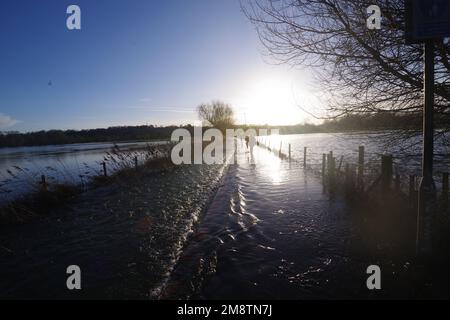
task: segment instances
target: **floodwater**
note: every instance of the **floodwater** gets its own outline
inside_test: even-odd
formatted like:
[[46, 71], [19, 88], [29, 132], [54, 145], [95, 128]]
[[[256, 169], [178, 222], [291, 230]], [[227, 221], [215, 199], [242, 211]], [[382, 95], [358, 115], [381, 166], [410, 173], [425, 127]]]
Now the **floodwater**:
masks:
[[[9, 199], [29, 191], [31, 185], [39, 182], [42, 175], [46, 175], [51, 182], [58, 182], [83, 183], [88, 177], [101, 174], [102, 170], [101, 164], [107, 152], [117, 145], [121, 150], [134, 149], [147, 146], [148, 142], [114, 143], [93, 143], [53, 146], [10, 148], [0, 148], [0, 201]], [[379, 172], [381, 155], [391, 153], [394, 157], [394, 174], [400, 174], [406, 182], [407, 176], [412, 174], [420, 176], [421, 168], [421, 152], [420, 137], [411, 138], [406, 140], [396, 139], [387, 149], [385, 143], [388, 138], [385, 131], [381, 133], [352, 133], [287, 135], [257, 138], [260, 142], [264, 142], [279, 150], [280, 144], [284, 153], [288, 154], [288, 145], [291, 143], [292, 157], [303, 161], [303, 149], [307, 146], [307, 165], [320, 170], [322, 164], [322, 154], [333, 151], [338, 161], [357, 163], [358, 151], [358, 146], [364, 146], [366, 153], [366, 173]], [[438, 186], [440, 181], [440, 173], [448, 171], [450, 164], [450, 150], [442, 141], [449, 138], [448, 135], [438, 139], [435, 143], [434, 169]], [[8, 170], [14, 173], [17, 178], [12, 178]], [[402, 149], [411, 145], [413, 146], [402, 151]], [[156, 144], [164, 142], [152, 142], [149, 144]], [[25, 169], [20, 172], [15, 168]]]
[[[121, 181], [116, 185], [86, 193], [38, 220], [20, 226], [4, 226], [0, 235], [0, 298], [55, 298], [156, 299], [160, 298], [243, 299], [251, 298], [300, 299], [323, 298], [402, 298], [429, 297], [423, 290], [432, 290], [436, 297], [450, 297], [448, 276], [441, 272], [437, 280], [418, 277], [413, 260], [406, 254], [392, 257], [385, 254], [383, 244], [372, 240], [372, 233], [364, 234], [359, 228], [365, 212], [353, 212], [339, 196], [333, 196], [324, 189], [317, 177], [297, 163], [281, 160], [266, 150], [256, 147], [253, 158], [240, 144], [238, 154], [238, 164], [208, 166], [204, 165], [178, 166], [168, 171], [157, 173], [143, 173], [139, 179]], [[379, 265], [383, 273], [383, 290], [376, 292], [366, 290], [366, 268], [372, 264]], [[82, 291], [66, 290], [66, 267], [77, 264], [82, 270]], [[351, 143], [332, 134], [321, 137], [330, 143], [323, 146], [323, 150], [334, 150], [337, 155], [337, 147], [349, 144], [347, 156], [356, 151], [360, 141]], [[294, 155], [303, 155], [299, 146], [309, 145], [321, 155], [319, 135], [307, 135], [297, 139], [311, 139], [297, 142]]]
[[[394, 160], [394, 170], [404, 175], [411, 174], [419, 175], [421, 171], [422, 148], [421, 141], [421, 137], [417, 136], [406, 139], [393, 138], [388, 132], [368, 133], [358, 133], [311, 134], [297, 135], [283, 135], [271, 137], [261, 137], [257, 140], [269, 144], [278, 151], [281, 142], [282, 153], [288, 153], [289, 144], [291, 144], [292, 157], [296, 158], [303, 161], [304, 147], [307, 147], [307, 161], [308, 165], [318, 168], [322, 167], [322, 155], [333, 151], [333, 155], [339, 160], [343, 157], [343, 162], [347, 162], [356, 164], [358, 161], [358, 146], [365, 146], [365, 156], [366, 166], [368, 169], [379, 170], [382, 155], [392, 155]], [[435, 143], [434, 158], [434, 169], [436, 174], [449, 171], [450, 163], [450, 149], [449, 145], [444, 143], [449, 141], [450, 136], [447, 134], [436, 139]]]
[[118, 147], [122, 151], [144, 148], [148, 145], [152, 145], [165, 143], [161, 141], [154, 141], [150, 142], [104, 143], [89, 143], [62, 145], [57, 145], [30, 147], [4, 148], [0, 148], [0, 203], [4, 200], [10, 199], [27, 192], [29, 192], [32, 186], [40, 181], [41, 175], [45, 175], [49, 181], [60, 183], [69, 183], [80, 184], [89, 177], [101, 174], [102, 170], [101, 162], [103, 162], [106, 153], [111, 151], [114, 147]]
[[[329, 195], [324, 189], [319, 179], [297, 164], [282, 160], [266, 150], [255, 148], [253, 165], [249, 153], [241, 153], [239, 165], [231, 165], [223, 185], [218, 191], [201, 224], [184, 251], [164, 290], [163, 298], [180, 299], [190, 298], [201, 299], [332, 299], [411, 298], [450, 295], [448, 275], [431, 279], [417, 273], [413, 265], [412, 256], [402, 247], [387, 238], [380, 239], [372, 226], [362, 232], [360, 222], [368, 217], [368, 213], [360, 210], [352, 210], [341, 197]], [[369, 291], [366, 285], [367, 269], [371, 265], [379, 265], [382, 271], [383, 291]], [[388, 215], [399, 215], [399, 212], [389, 212]], [[403, 232], [396, 228], [394, 235]], [[431, 289], [432, 295], [423, 288]]]
[[[201, 219], [203, 211], [220, 182], [224, 168], [223, 164], [211, 166], [178, 166], [167, 171], [152, 173], [142, 172], [138, 181], [132, 178], [119, 181], [113, 186], [93, 190], [38, 219], [22, 225], [2, 226], [0, 234], [0, 299], [18, 298], [63, 299], [150, 299], [158, 296], [160, 288], [164, 283], [171, 271], [187, 238], [192, 232], [197, 221]], [[82, 291], [69, 291], [66, 286], [66, 268], [71, 265], [80, 266], [82, 273]]]

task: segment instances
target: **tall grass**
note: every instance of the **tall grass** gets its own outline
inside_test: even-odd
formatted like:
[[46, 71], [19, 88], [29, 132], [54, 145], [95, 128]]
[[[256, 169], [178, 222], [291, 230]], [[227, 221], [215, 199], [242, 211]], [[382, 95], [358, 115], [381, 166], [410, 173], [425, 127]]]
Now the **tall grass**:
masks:
[[[91, 165], [85, 163], [77, 164], [77, 170], [71, 170], [61, 159], [57, 159], [54, 165], [41, 168], [35, 164], [33, 169], [14, 166], [0, 174], [0, 224], [25, 221], [32, 216], [48, 212], [53, 206], [65, 202], [79, 194], [126, 177], [137, 174], [142, 170], [155, 169], [170, 165], [170, 158], [171, 144], [155, 145], [148, 145], [135, 149], [122, 149], [116, 145], [109, 151], [104, 154], [102, 161], [98, 161]], [[108, 176], [104, 177], [103, 162], [106, 164]], [[14, 190], [18, 188], [22, 190], [19, 194], [15, 194]], [[41, 179], [45, 175], [45, 182]]]

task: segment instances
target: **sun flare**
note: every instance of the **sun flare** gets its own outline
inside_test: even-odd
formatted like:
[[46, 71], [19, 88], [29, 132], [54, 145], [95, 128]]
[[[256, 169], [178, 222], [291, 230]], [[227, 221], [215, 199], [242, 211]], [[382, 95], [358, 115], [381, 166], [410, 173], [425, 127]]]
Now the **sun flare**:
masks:
[[272, 77], [271, 78], [259, 79], [253, 82], [245, 88], [245, 91], [235, 103], [236, 109], [236, 115], [240, 123], [253, 124], [286, 125], [291, 124], [295, 124], [304, 122], [308, 115], [305, 114], [299, 106], [299, 95], [302, 99], [310, 98], [310, 94], [304, 92], [304, 90], [300, 90], [294, 86], [293, 82], [287, 79]]

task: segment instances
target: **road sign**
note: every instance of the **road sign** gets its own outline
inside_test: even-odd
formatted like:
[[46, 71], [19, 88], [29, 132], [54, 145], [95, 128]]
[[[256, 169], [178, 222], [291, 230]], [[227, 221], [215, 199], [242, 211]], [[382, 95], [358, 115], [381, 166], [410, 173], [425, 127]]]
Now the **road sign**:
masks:
[[406, 37], [409, 42], [423, 42], [427, 40], [438, 39], [450, 37], [450, 0], [405, 0], [406, 8]]

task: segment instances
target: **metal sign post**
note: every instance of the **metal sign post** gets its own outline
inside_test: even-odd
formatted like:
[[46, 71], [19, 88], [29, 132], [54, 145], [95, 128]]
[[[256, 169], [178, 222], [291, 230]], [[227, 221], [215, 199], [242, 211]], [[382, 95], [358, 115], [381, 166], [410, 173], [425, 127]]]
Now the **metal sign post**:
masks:
[[428, 40], [425, 44], [425, 51], [424, 94], [425, 92], [423, 118], [423, 144], [422, 177], [419, 188], [419, 198], [417, 228], [417, 239], [416, 250], [418, 256], [426, 256], [431, 254], [432, 246], [432, 223], [436, 205], [436, 190], [433, 178], [434, 127], [433, 119], [434, 117], [434, 44], [433, 40]]
[[422, 257], [431, 255], [432, 249], [432, 234], [434, 215], [436, 207], [436, 190], [433, 178], [433, 163], [434, 125], [433, 121], [434, 113], [434, 89], [435, 73], [434, 69], [435, 47], [435, 41], [441, 41], [445, 37], [450, 37], [450, 0], [405, 0], [406, 22], [406, 39], [408, 43], [424, 43], [424, 58], [425, 62], [424, 85], [423, 138], [422, 180], [420, 180], [417, 225], [416, 251], [418, 256]]

